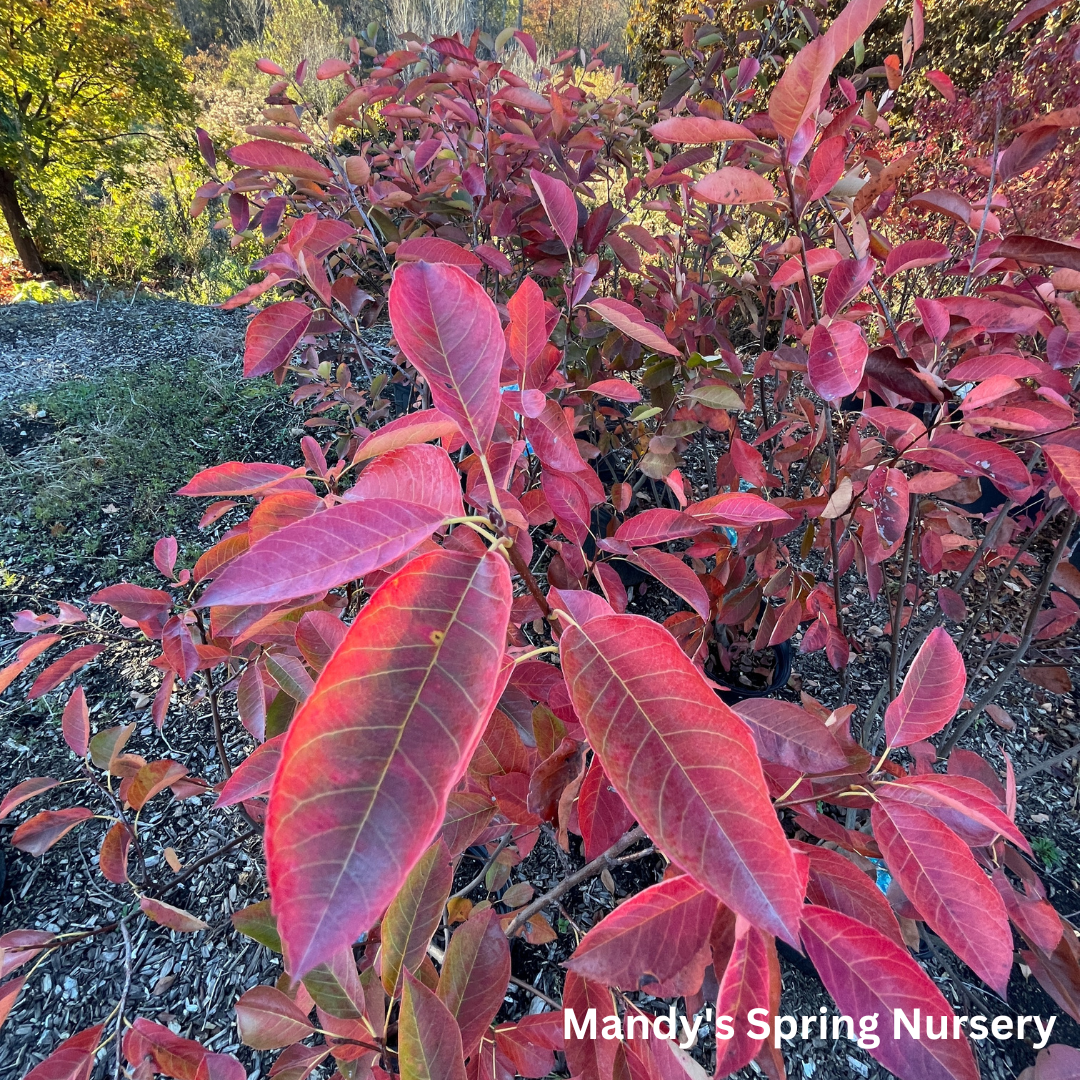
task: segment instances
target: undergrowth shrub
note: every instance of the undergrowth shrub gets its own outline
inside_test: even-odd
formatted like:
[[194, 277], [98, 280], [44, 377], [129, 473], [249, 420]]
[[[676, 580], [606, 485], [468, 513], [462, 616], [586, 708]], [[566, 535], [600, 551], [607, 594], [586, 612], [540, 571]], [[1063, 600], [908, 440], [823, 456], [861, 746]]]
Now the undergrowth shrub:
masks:
[[[769, 32], [733, 68], [689, 32], [681, 61], [689, 82], [659, 116], [621, 76], [552, 65], [524, 80], [500, 63], [510, 38], [532, 54], [532, 38], [509, 30], [489, 45], [452, 38], [318, 65], [315, 79], [339, 87], [327, 112], [302, 99], [310, 65], [289, 73], [269, 59], [266, 119], [220, 161], [204, 132], [199, 139], [213, 178], [198, 191], [196, 213], [224, 203], [234, 232], [266, 241], [261, 278], [225, 305], [263, 304], [247, 327], [244, 374], [297, 380], [293, 398], [308, 408], [301, 466], [237, 460], [199, 471], [179, 494], [206, 500], [205, 527], [242, 505], [251, 511], [186, 568], [172, 536], [154, 547], [161, 588], [113, 584], [92, 596], [162, 647], [154, 722], [166, 726], [173, 686], [200, 677], [212, 699], [223, 781], [125, 752], [129, 727], [91, 729], [85, 692], [77, 688], [64, 706], [62, 735], [91, 778], [84, 805], [41, 812], [19, 824], [12, 842], [34, 856], [103, 815], [102, 873], [132, 892], [145, 916], [183, 933], [207, 927], [146, 873], [138, 811], [166, 790], [243, 808], [265, 845], [269, 898], [232, 916], [237, 929], [283, 955], [287, 974], [236, 1002], [240, 1038], [256, 1050], [282, 1049], [273, 1073], [301, 1077], [331, 1057], [345, 1076], [542, 1077], [557, 1067], [586, 1078], [701, 1076], [687, 1043], [640, 1038], [640, 1023], [676, 998], [717, 1018], [714, 1070], [784, 1076], [778, 948], [804, 952], [843, 1014], [880, 1022], [859, 1044], [899, 1078], [974, 1078], [985, 1017], [960, 1019], [916, 956], [924, 944], [1003, 996], [1019, 959], [1064, 1012], [1080, 1020], [1080, 942], [1050, 903], [1016, 819], [1016, 781], [1007, 755], [994, 763], [960, 744], [1038, 642], [1046, 648], [1077, 622], [1078, 575], [1065, 559], [1080, 507], [1080, 435], [1073, 378], [1080, 360], [1080, 245], [1016, 229], [994, 200], [1027, 177], [1080, 120], [1068, 107], [998, 128], [998, 155], [966, 161], [971, 185], [897, 194], [921, 147], [894, 144], [888, 96], [863, 95], [838, 68], [883, 4], [856, 0], [792, 58], [765, 104], [758, 76], [776, 41]], [[49, 694], [105, 649], [79, 608], [19, 613], [14, 628], [30, 636], [1, 678], [9, 684], [49, 649], [87, 639], [36, 674], [28, 696]], [[133, 1075], [241, 1078], [244, 1066], [141, 1016], [128, 1028], [122, 1010], [114, 1025]], [[653, 849], [667, 869], [571, 942], [549, 920], [567, 889]], [[559, 940], [566, 981], [555, 1003], [513, 972], [532, 951]], [[783, 661], [796, 648], [836, 671], [822, 697], [784, 695]], [[542, 841], [565, 872], [540, 896], [517, 868]], [[64, 943], [46, 932], [17, 931], [0, 940], [15, 962]], [[917, 4], [891, 72], [894, 85], [910, 76], [922, 35]], [[55, 1053], [88, 1071], [105, 1027], [77, 1033]], [[255, 745], [243, 762], [229, 761], [222, 732], [239, 721]], [[504, 1011], [508, 985], [522, 983], [549, 1011]], [[59, 782], [36, 777], [8, 793], [4, 814]], [[388, 314], [394, 359], [373, 353], [366, 330]], [[681, 603], [672, 615], [641, 604], [655, 582]], [[883, 623], [887, 653], [866, 652], [866, 612]], [[1021, 618], [996, 600], [1015, 581], [1027, 589]], [[1076, 1053], [1056, 1046], [1035, 1069], [1070, 1068]], [[878, 683], [872, 702], [850, 701], [854, 674]], [[455, 890], [455, 869], [479, 856], [480, 873]], [[948, 1037], [918, 1038], [915, 1009]]]

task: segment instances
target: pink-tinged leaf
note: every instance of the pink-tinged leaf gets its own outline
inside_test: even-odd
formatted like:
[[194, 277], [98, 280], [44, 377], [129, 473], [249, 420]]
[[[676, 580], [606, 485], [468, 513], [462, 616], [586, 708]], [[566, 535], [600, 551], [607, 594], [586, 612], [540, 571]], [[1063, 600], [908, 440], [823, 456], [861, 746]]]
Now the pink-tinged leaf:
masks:
[[[806, 265], [811, 275], [826, 274], [842, 261], [840, 253], [831, 248], [812, 248], [806, 252]], [[773, 276], [770, 283], [775, 290], [796, 282], [805, 280], [805, 270], [802, 254], [792, 256], [784, 262]]]
[[165, 674], [153, 700], [151, 711], [153, 721], [156, 728], [161, 731], [167, 713], [175, 683], [175, 673], [170, 671]]
[[21, 976], [0, 985], [0, 1029], [3, 1026], [25, 982], [26, 976]]
[[403, 1080], [466, 1080], [461, 1033], [456, 1020], [447, 1007], [435, 994], [407, 972], [404, 981], [399, 1022], [399, 1068]]
[[813, 201], [821, 198], [828, 194], [844, 174], [846, 166], [846, 155], [847, 141], [845, 136], [834, 136], [822, 141], [814, 153], [809, 169], [807, 200]]
[[612, 539], [635, 547], [653, 545], [692, 536], [707, 530], [710, 526], [686, 513], [665, 508], [647, 510], [628, 519], [619, 526]]
[[24, 1080], [89, 1080], [104, 1025], [100, 1024], [79, 1032], [60, 1043], [56, 1050], [38, 1065], [27, 1073]]
[[567, 251], [572, 251], [578, 230], [578, 219], [577, 202], [571, 189], [561, 180], [532, 169], [529, 175], [549, 221]]
[[[691, 965], [707, 940], [717, 906], [716, 898], [690, 877], [680, 876], [651, 886], [629, 898], [590, 930], [580, 942], [565, 967], [582, 977], [625, 990], [657, 994], [657, 984], [667, 984]], [[658, 997], [696, 991], [696, 986], [681, 990], [670, 988]], [[699, 977], [706, 960], [702, 958]]]
[[670, 143], [713, 144], [730, 141], [756, 141], [757, 137], [752, 131], [740, 124], [704, 116], [688, 116], [674, 118], [654, 124], [649, 129], [651, 134], [661, 143]]
[[1049, 266], [1080, 271], [1080, 246], [1055, 240], [1023, 235], [1004, 237], [994, 255], [1034, 265]]
[[197, 1068], [195, 1080], [246, 1080], [246, 1070], [240, 1061], [232, 1055], [221, 1053], [210, 1053], [205, 1054]]
[[293, 524], [259, 541], [246, 553], [232, 562], [202, 595], [199, 606], [224, 605], [270, 604], [305, 596], [320, 594], [397, 560], [430, 537], [447, 517], [439, 508], [406, 504], [396, 499], [378, 498], [345, 503]]
[[1043, 446], [1043, 453], [1051, 477], [1063, 496], [1074, 511], [1080, 512], [1080, 451], [1061, 443]]
[[43, 948], [55, 940], [55, 935], [49, 932], [23, 929], [10, 931], [0, 937], [0, 980], [40, 954]]
[[921, 193], [909, 199], [906, 205], [916, 208], [941, 213], [947, 215], [966, 227], [970, 224], [973, 211], [970, 205], [964, 197], [957, 193], [947, 189], [937, 189]]
[[860, 328], [857, 324], [845, 321], [835, 321], [828, 327], [819, 324], [814, 330], [809, 351], [807, 376], [813, 390], [823, 399], [835, 403], [854, 391], [862, 380], [868, 354], [868, 346]]
[[678, 349], [670, 343], [659, 328], [648, 322], [638, 309], [625, 301], [609, 298], [598, 298], [586, 305], [597, 313], [607, 322], [629, 337], [653, 351], [675, 356], [681, 355]]
[[458, 267], [441, 264], [416, 263], [399, 266], [389, 292], [389, 312], [396, 339], [403, 352], [430, 385], [434, 405], [457, 424], [474, 449], [485, 453], [490, 443], [500, 405], [499, 381], [505, 341], [497, 309], [483, 288]]
[[719, 1040], [715, 1076], [721, 1077], [743, 1068], [759, 1054], [762, 1048], [762, 1043], [749, 1037], [748, 1013], [754, 1009], [770, 1010], [771, 1003], [770, 968], [766, 940], [763, 934], [740, 916], [736, 921], [734, 947], [720, 979], [716, 1010], [717, 1016], [732, 1016], [735, 1035], [730, 1040]]
[[102, 644], [79, 646], [43, 670], [38, 676], [27, 695], [28, 700], [36, 699], [49, 692], [73, 674], [84, 667], [105, 650], [106, 646]]
[[465, 1055], [472, 1053], [502, 1005], [511, 972], [509, 944], [499, 924], [499, 918], [494, 909], [475, 913], [454, 933], [446, 953], [436, 994], [458, 1022]]
[[278, 766], [285, 737], [284, 733], [261, 744], [236, 768], [223, 787], [214, 806], [220, 808], [236, 804], [269, 792], [274, 774]]
[[1033, 334], [1048, 318], [1043, 307], [1011, 305], [1000, 301], [968, 296], [949, 296], [939, 299], [951, 314], [960, 317], [992, 334]]
[[435, 408], [406, 415], [388, 423], [365, 439], [357, 450], [353, 460], [359, 463], [406, 446], [424, 444], [435, 440], [452, 438], [460, 432], [457, 423]]
[[567, 628], [561, 639], [562, 670], [576, 711], [614, 787], [640, 823], [667, 855], [722, 901], [767, 931], [794, 942], [801, 896], [794, 861], [768, 798], [756, 750], [747, 728], [716, 695], [667, 630], [642, 616], [614, 615]]
[[956, 431], [937, 428], [928, 447], [909, 450], [906, 455], [913, 461], [960, 476], [986, 476], [1002, 491], [1019, 503], [1027, 498], [1031, 490], [1031, 479], [1026, 466], [1014, 451], [993, 441], [963, 434]]
[[948, 336], [951, 326], [951, 318], [946, 308], [937, 301], [923, 298], [916, 298], [915, 303], [923, 322], [923, 328], [936, 344], [942, 344]]
[[296, 702], [301, 703], [310, 696], [314, 688], [314, 683], [301, 660], [296, 657], [281, 653], [268, 653], [263, 657], [266, 671], [282, 690]]
[[877, 803], [871, 812], [873, 833], [893, 877], [926, 922], [972, 970], [1004, 997], [1013, 960], [1012, 938], [1004, 903], [967, 847], [943, 822], [919, 806], [893, 800]]
[[709, 596], [697, 575], [680, 557], [651, 547], [639, 547], [630, 558], [630, 561], [641, 567], [690, 605], [693, 610], [705, 621], [708, 621], [711, 606]]
[[298, 1005], [281, 991], [271, 985], [260, 985], [247, 990], [235, 1003], [237, 1027], [241, 1042], [257, 1050], [269, 1050], [293, 1045], [313, 1033], [314, 1028]]
[[598, 759], [594, 756], [580, 788], [578, 802], [578, 817], [586, 858], [592, 860], [617, 842], [633, 824], [633, 815], [611, 784]]
[[776, 522], [785, 525], [794, 526], [795, 520], [782, 509], [751, 493], [731, 492], [714, 496], [688, 506], [687, 513], [709, 526], [717, 525], [738, 528], [750, 528], [768, 522]]
[[937, 69], [932, 69], [925, 72], [926, 80], [951, 104], [957, 104], [957, 95], [955, 87], [948, 75], [944, 71]]
[[[877, 1012], [888, 1030], [896, 1009], [911, 1018], [917, 1008], [921, 1016], [947, 1017], [951, 1028], [952, 1009], [940, 991], [907, 951], [873, 928], [848, 915], [811, 904], [802, 909], [802, 942], [821, 978], [842, 1013], [859, 1017]], [[968, 1039], [950, 1040], [914, 1039], [901, 1023], [897, 1040], [892, 1038], [892, 1031], [884, 1030], [879, 1046], [867, 1052], [902, 1080], [980, 1080]]]
[[810, 903], [843, 913], [876, 930], [900, 947], [906, 948], [896, 917], [884, 894], [877, 886], [876, 882], [841, 854], [827, 848], [795, 841], [792, 846], [809, 858], [809, 874], [807, 896]]
[[506, 303], [510, 318], [508, 344], [511, 356], [522, 370], [527, 369], [540, 355], [549, 338], [546, 304], [542, 289], [530, 276], [526, 276], [519, 287]]
[[269, 806], [266, 839], [271, 892], [292, 974], [301, 976], [375, 923], [442, 825], [448, 795], [465, 770], [501, 690], [503, 644], [510, 611], [511, 585], [505, 559], [494, 553], [482, 557], [439, 551], [418, 557], [383, 584], [360, 613], [319, 679], [315, 690], [289, 727]]
[[591, 1009], [595, 1009], [597, 1037], [579, 1036], [572, 1031], [565, 1039], [564, 1051], [571, 1075], [586, 1080], [606, 1080], [612, 1078], [617, 1042], [600, 1036], [606, 1018], [619, 1017], [610, 990], [601, 984], [580, 977], [571, 971], [566, 976], [563, 994], [563, 1010], [572, 1010], [579, 1024]]
[[904, 746], [927, 739], [941, 730], [954, 716], [963, 696], [966, 680], [966, 672], [962, 657], [945, 629], [937, 626], [930, 634], [919, 650], [907, 673], [899, 694], [887, 707], [885, 715], [885, 729], [888, 745], [892, 747]]
[[[289, 466], [267, 463], [228, 462], [202, 471], [175, 493], [192, 497], [256, 495], [292, 491], [315, 492], [311, 483]], [[122, 588], [138, 589], [138, 586], [113, 586], [94, 594], [91, 599]], [[165, 597], [169, 594], [154, 590], [139, 590], [145, 593], [153, 592]], [[108, 598], [100, 602], [112, 603]]]
[[906, 270], [933, 265], [944, 261], [949, 258], [951, 253], [946, 245], [937, 241], [927, 240], [912, 240], [897, 245], [890, 252], [886, 259], [884, 270], [886, 279]]
[[[299, 301], [284, 301], [269, 306], [258, 313], [248, 324], [245, 340], [244, 362], [244, 376], [250, 378], [269, 373], [289, 361], [312, 320], [312, 310], [305, 304]], [[241, 494], [236, 491], [216, 492], [212, 494]], [[181, 489], [181, 493], [192, 494], [196, 493]]]
[[147, 763], [138, 770], [126, 792], [126, 801], [132, 809], [139, 810], [152, 798], [187, 775], [187, 767], [174, 761], [164, 759]]
[[901, 470], [882, 466], [872, 472], [867, 483], [864, 497], [871, 504], [875, 528], [884, 546], [891, 546], [904, 536], [909, 517], [909, 494], [907, 477]]
[[626, 380], [614, 378], [597, 381], [586, 387], [584, 392], [590, 392], [602, 397], [630, 404], [635, 404], [641, 400], [641, 393], [638, 388]]
[[[89, 713], [85, 693], [82, 687], [76, 687], [65, 706], [62, 716], [62, 733], [65, 741], [75, 755], [83, 759], [86, 755], [90, 738]], [[0, 817], [4, 816], [0, 811]]]
[[99, 854], [99, 866], [104, 877], [115, 884], [125, 884], [128, 879], [127, 869], [130, 845], [132, 837], [131, 831], [123, 822], [116, 822], [110, 828], [103, 839]]
[[862, 259], [845, 259], [839, 262], [830, 273], [823, 296], [824, 309], [830, 317], [834, 317], [849, 303], [856, 298], [873, 278], [875, 267], [873, 259], [867, 257]]
[[153, 558], [156, 568], [165, 576], [172, 579], [178, 551], [178, 546], [175, 537], [163, 537], [156, 542], [153, 553]]
[[261, 58], [256, 61], [256, 69], [262, 73], [277, 77], [286, 77], [286, 71], [277, 64], [267, 58]]
[[1053, 0], [1030, 0], [1014, 17], [1006, 28], [1005, 33], [1010, 33], [1038, 19], [1049, 12], [1061, 7], [1060, 3]]
[[92, 811], [84, 807], [73, 807], [55, 811], [43, 811], [18, 826], [12, 835], [11, 842], [13, 846], [34, 856], [40, 856], [78, 825], [94, 816]]
[[457, 266], [473, 278], [478, 276], [483, 266], [482, 261], [470, 251], [451, 241], [432, 236], [407, 239], [399, 245], [394, 254], [395, 260], [400, 263], [411, 262], [439, 263]]
[[497, 100], [505, 102], [517, 108], [529, 110], [541, 114], [546, 114], [552, 112], [552, 105], [544, 96], [525, 87], [508, 86], [500, 90], [497, 96]]
[[477, 256], [486, 264], [502, 276], [508, 276], [514, 273], [514, 267], [510, 260], [496, 247], [490, 244], [479, 244], [474, 249]]
[[559, 403], [551, 399], [543, 399], [543, 407], [536, 417], [526, 416], [523, 423], [524, 433], [536, 455], [545, 467], [563, 472], [572, 473], [580, 471], [586, 467], [565, 413]]
[[23, 643], [17, 652], [15, 661], [0, 671], [0, 694], [4, 691], [37, 657], [61, 640], [61, 635], [51, 634], [32, 639]]
[[707, 203], [726, 205], [749, 205], [754, 203], [775, 201], [777, 197], [775, 190], [770, 182], [754, 171], [734, 166], [725, 166], [702, 177], [690, 188], [690, 195]]
[[143, 897], [140, 901], [140, 908], [147, 917], [153, 921], [179, 932], [196, 932], [210, 928], [208, 924], [184, 910], [164, 902], [147, 897]]
[[165, 658], [171, 669], [185, 682], [199, 669], [200, 657], [189, 628], [179, 617], [173, 616], [166, 623], [162, 631], [162, 647]]
[[123, 1051], [129, 1063], [137, 1068], [145, 1062], [151, 1063], [155, 1072], [159, 1072], [176, 1080], [199, 1080], [198, 1075], [200, 1065], [207, 1056], [207, 1051], [198, 1042], [176, 1035], [164, 1026], [141, 1017], [136, 1019], [124, 1036]]
[[749, 727], [761, 758], [801, 773], [822, 774], [841, 772], [850, 767], [848, 759], [831, 730], [799, 705], [774, 699], [749, 699], [733, 705], [733, 710]]
[[347, 627], [340, 618], [328, 611], [310, 611], [302, 616], [297, 627], [296, 642], [309, 666], [318, 672], [324, 668], [334, 651], [345, 637]]
[[17, 784], [8, 791], [0, 803], [0, 820], [4, 819], [11, 811], [21, 804], [58, 785], [60, 782], [50, 777], [33, 777]]
[[1028, 1076], [1026, 1071], [1020, 1075], [1020, 1080], [1073, 1080], [1080, 1075], [1080, 1050], [1063, 1044], [1053, 1044], [1041, 1051], [1037, 1057], [1033, 1076]]
[[334, 176], [329, 170], [303, 151], [268, 140], [257, 140], [235, 146], [228, 152], [229, 158], [237, 165], [269, 172], [276, 172], [324, 183], [330, 182]]
[[380, 924], [381, 940], [381, 977], [384, 990], [392, 997], [398, 993], [404, 971], [414, 975], [424, 960], [434, 932], [439, 926], [445, 905], [453, 883], [453, 872], [449, 850], [437, 838], [410, 871], [400, 890], [391, 902]]
[[455, 792], [448, 798], [447, 811], [439, 834], [452, 856], [457, 856], [474, 842], [491, 820], [496, 808], [494, 799], [490, 796], [475, 792]]

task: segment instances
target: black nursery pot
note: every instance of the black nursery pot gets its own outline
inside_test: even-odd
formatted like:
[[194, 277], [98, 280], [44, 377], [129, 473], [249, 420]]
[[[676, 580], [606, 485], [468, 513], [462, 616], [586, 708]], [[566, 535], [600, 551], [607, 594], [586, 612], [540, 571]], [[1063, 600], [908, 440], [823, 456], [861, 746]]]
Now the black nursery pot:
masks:
[[706, 674], [722, 687], [714, 692], [727, 704], [734, 704], [743, 700], [770, 696], [786, 686], [791, 675], [793, 652], [791, 643], [787, 641], [771, 647], [774, 660], [773, 673], [767, 686], [753, 687], [732, 683], [716, 659], [710, 653], [710, 662], [706, 666]]

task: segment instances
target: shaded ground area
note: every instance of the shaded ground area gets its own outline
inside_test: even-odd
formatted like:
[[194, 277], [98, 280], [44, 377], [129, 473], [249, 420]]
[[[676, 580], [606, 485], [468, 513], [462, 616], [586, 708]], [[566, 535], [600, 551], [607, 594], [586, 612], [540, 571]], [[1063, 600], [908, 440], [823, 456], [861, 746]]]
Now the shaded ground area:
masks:
[[[171, 301], [0, 307], [0, 663], [26, 638], [10, 630], [10, 616], [25, 607], [46, 611], [56, 599], [82, 604], [93, 589], [122, 579], [162, 588], [149, 557], [161, 535], [176, 535], [184, 566], [231, 522], [227, 516], [205, 533], [198, 531], [199, 505], [171, 495], [197, 469], [229, 459], [296, 461], [299, 414], [271, 381], [239, 379], [244, 317]], [[130, 959], [119, 932], [104, 929], [126, 914], [127, 890], [104, 881], [95, 862], [104, 822], [90, 822], [38, 860], [9, 848], [10, 829], [40, 806], [28, 803], [0, 825], [0, 847], [7, 856], [8, 884], [0, 895], [0, 932], [25, 927], [68, 933], [98, 931], [53, 953], [35, 969], [0, 1038], [0, 1076], [19, 1078], [66, 1035], [107, 1018], [117, 1003], [130, 965], [126, 1017], [145, 1016], [243, 1059], [252, 1080], [265, 1076], [276, 1053], [259, 1054], [239, 1046], [232, 1005], [243, 988], [277, 978], [278, 958], [233, 930], [229, 914], [264, 897], [260, 847], [239, 810], [212, 811], [209, 795], [178, 802], [166, 793], [144, 811], [147, 872], [175, 903], [211, 924], [207, 932], [179, 935], [134, 917]], [[1033, 842], [1054, 903], [1065, 916], [1080, 916], [1080, 846], [1076, 759], [1046, 764], [1080, 739], [1075, 698], [1015, 677], [1000, 701], [1016, 730], [983, 720], [965, 742], [1003, 770], [1002, 747], [1012, 756], [1020, 781], [1018, 823]], [[94, 729], [134, 722], [130, 751], [149, 757], [171, 756], [212, 783], [222, 778], [209, 710], [196, 679], [176, 693], [162, 733], [151, 724], [150, 705], [161, 676], [150, 664], [157, 646], [135, 640], [110, 616], [96, 609], [84, 631], [86, 641], [127, 640], [83, 673]], [[561, 995], [562, 967], [578, 938], [626, 895], [659, 878], [663, 860], [651, 854], [573, 889], [548, 914], [558, 938], [544, 946], [514, 942], [514, 974], [555, 999]], [[35, 774], [78, 779], [76, 763], [60, 739], [57, 694], [27, 704], [25, 674], [0, 699], [0, 792]], [[957, 962], [928, 956], [927, 967], [949, 999], [966, 1013], [1059, 1013], [1038, 986], [1015, 970], [1006, 1006]], [[867, 635], [853, 661], [852, 696], [864, 708], [874, 695], [888, 659], [880, 644], [888, 613], [859, 586], [848, 592], [849, 621]], [[845, 1042], [795, 1043], [788, 1053], [789, 1075], [830, 1079], [889, 1076], [864, 1052]], [[530, 880], [539, 894], [584, 862], [575, 843], [567, 856], [546, 836], [509, 881]], [[819, 655], [795, 658], [796, 673], [785, 695], [796, 701], [798, 687], [829, 703], [840, 699], [836, 675]], [[818, 979], [785, 962], [784, 1013], [813, 1014], [830, 1003]], [[984, 1078], [1008, 1080], [1034, 1059], [1027, 1047], [989, 1041], [978, 1046]], [[1063, 667], [1077, 680], [1080, 633], [1044, 644], [1041, 663]], [[654, 583], [633, 607], [661, 619], [683, 604]], [[543, 1006], [541, 1000], [513, 987], [503, 1010], [508, 1019]], [[237, 762], [253, 745], [243, 728], [228, 722], [225, 750]], [[56, 808], [87, 801], [74, 784], [50, 793], [41, 804]], [[1061, 1016], [1053, 1040], [1080, 1045], [1080, 1028]], [[989, 680], [1008, 656], [1002, 650], [989, 657], [980, 678]], [[113, 1043], [107, 1045], [95, 1075], [112, 1075]], [[708, 1032], [695, 1053], [709, 1066], [715, 1043]], [[459, 887], [477, 870], [467, 858], [459, 872]], [[1007, 603], [994, 612], [999, 629], [1011, 619]], [[226, 854], [205, 866], [192, 865], [222, 846]], [[661, 1003], [641, 997], [642, 1007], [658, 1011]]]

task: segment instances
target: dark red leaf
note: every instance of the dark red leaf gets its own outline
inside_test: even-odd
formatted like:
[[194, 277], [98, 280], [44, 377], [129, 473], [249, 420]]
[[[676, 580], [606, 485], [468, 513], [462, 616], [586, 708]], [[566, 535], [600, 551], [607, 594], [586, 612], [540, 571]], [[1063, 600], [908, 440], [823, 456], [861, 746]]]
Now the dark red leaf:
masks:
[[885, 713], [885, 731], [889, 746], [898, 747], [927, 739], [942, 729], [954, 716], [963, 696], [966, 680], [966, 673], [962, 657], [946, 631], [938, 626], [930, 634], [919, 650], [908, 671], [898, 696], [888, 706]]

